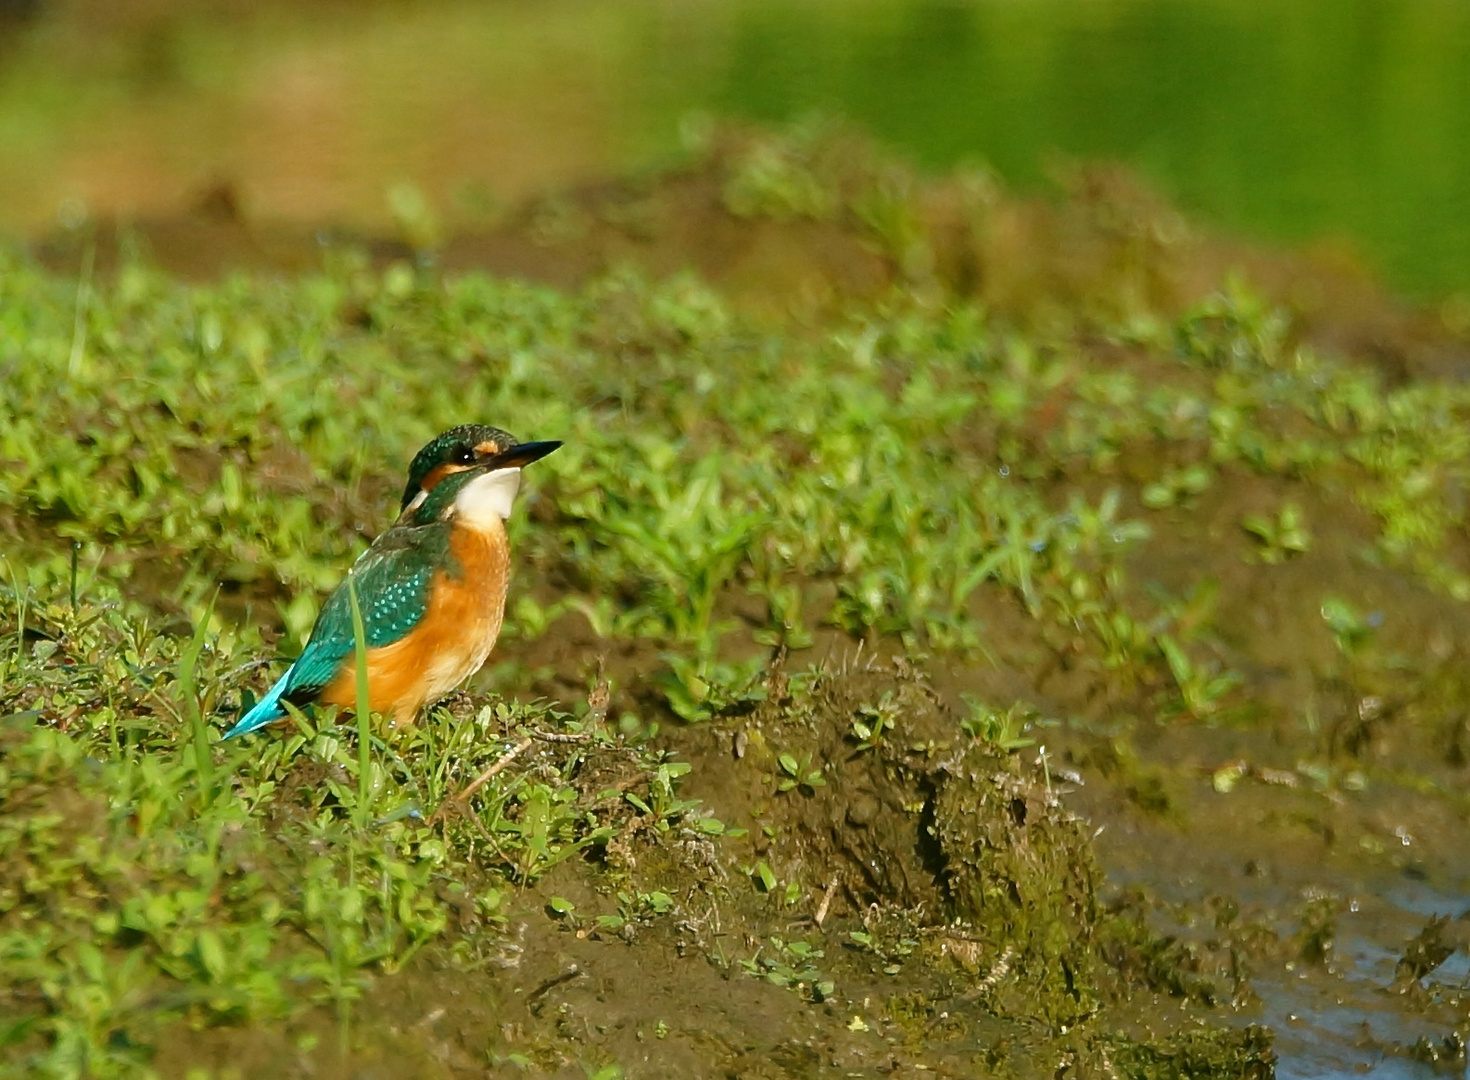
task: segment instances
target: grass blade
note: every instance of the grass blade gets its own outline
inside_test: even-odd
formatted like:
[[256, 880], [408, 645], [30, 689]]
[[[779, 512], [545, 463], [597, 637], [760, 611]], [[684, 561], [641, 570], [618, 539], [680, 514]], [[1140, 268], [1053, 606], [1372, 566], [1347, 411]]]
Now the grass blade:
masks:
[[15, 650], [12, 660], [13, 669], [16, 676], [21, 672], [25, 658], [25, 636], [29, 582], [29, 574], [26, 575], [25, 588], [22, 587], [21, 571], [1, 555], [0, 560], [4, 560], [11, 583], [16, 613], [16, 627]]
[[201, 792], [201, 804], [207, 804], [213, 793], [213, 765], [211, 748], [196, 688], [196, 673], [198, 660], [202, 652], [218, 594], [216, 590], [196, 627], [194, 635], [181, 660], [179, 680], [180, 692], [191, 727], [196, 772]]
[[359, 748], [359, 778], [358, 803], [356, 809], [359, 827], [366, 828], [372, 819], [371, 801], [370, 695], [369, 691], [365, 629], [353, 576], [349, 572], [348, 585], [355, 644], [356, 688], [356, 720]]

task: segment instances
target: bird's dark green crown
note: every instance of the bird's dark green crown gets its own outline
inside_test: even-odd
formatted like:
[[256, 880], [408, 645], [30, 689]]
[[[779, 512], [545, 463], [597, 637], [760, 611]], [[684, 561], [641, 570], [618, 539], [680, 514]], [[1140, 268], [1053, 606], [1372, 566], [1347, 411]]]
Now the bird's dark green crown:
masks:
[[487, 425], [465, 424], [443, 432], [423, 447], [412, 460], [400, 508], [404, 511], [421, 491], [431, 491], [445, 477], [469, 468], [518, 444], [519, 440], [504, 430]]

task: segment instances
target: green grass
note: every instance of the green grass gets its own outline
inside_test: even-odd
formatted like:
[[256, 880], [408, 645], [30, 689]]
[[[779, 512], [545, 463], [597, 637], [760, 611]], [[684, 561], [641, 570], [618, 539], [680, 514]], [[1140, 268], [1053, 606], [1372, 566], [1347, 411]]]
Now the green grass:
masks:
[[[505, 897], [575, 855], [602, 851], [635, 815], [659, 834], [725, 832], [678, 791], [684, 769], [641, 740], [662, 720], [701, 721], [753, 707], [771, 653], [808, 646], [819, 633], [879, 642], [977, 670], [1032, 654], [1031, 672], [1081, 671], [1088, 684], [1063, 706], [1109, 724], [1250, 722], [1271, 713], [1236, 667], [1241, 629], [1221, 624], [1212, 580], [1247, 565], [1304, 595], [1339, 676], [1371, 681], [1373, 630], [1361, 596], [1314, 574], [1332, 515], [1363, 521], [1332, 541], [1364, 576], [1393, 574], [1447, 605], [1470, 601], [1463, 492], [1470, 481], [1470, 387], [1384, 380], [1369, 364], [1319, 355], [1293, 339], [1290, 321], [1237, 280], [1180, 317], [1159, 310], [1028, 328], [926, 289], [904, 290], [811, 324], [774, 328], [748, 321], [698, 280], [613, 273], [574, 295], [473, 275], [448, 279], [403, 263], [379, 273], [348, 257], [302, 279], [182, 287], [131, 261], [112, 282], [62, 281], [10, 252], [0, 256], [0, 524], [7, 578], [0, 590], [0, 1062], [39, 1075], [131, 1075], [147, 1071], [150, 1047], [169, 1024], [246, 1024], [330, 1004], [346, 1033], [368, 972], [396, 970], [430, 942], [465, 964], [494, 951]], [[510, 524], [518, 574], [497, 683], [509, 696], [433, 712], [415, 733], [388, 743], [320, 717], [294, 717], [281, 733], [220, 745], [214, 733], [279, 672], [268, 640], [294, 656], [325, 592], [392, 515], [407, 458], [436, 431], [472, 420], [567, 444], [528, 473], [525, 508]], [[725, 196], [742, 215], [844, 220], [901, 266], [926, 264], [915, 182], [879, 170], [831, 184], [806, 169], [799, 141], [732, 166]], [[604, 642], [658, 657], [653, 675], [626, 689], [640, 711], [608, 725], [529, 698], [528, 649], [578, 617]], [[1181, 550], [1174, 534], [1221, 492], [1258, 488], [1267, 494], [1239, 512], [1177, 596], [1150, 579], [1149, 558]], [[974, 698], [957, 732], [1010, 752], [1033, 744], [1035, 708]], [[747, 969], [825, 999], [815, 945], [775, 938]], [[602, 865], [619, 924], [672, 912], [671, 887]], [[821, 762], [779, 746], [768, 793], [795, 804], [826, 784]], [[900, 729], [891, 699], [857, 711], [842, 734], [855, 754], [879, 753]], [[450, 796], [525, 740], [533, 748], [470, 799], [468, 813], [430, 820]], [[752, 888], [786, 894], [767, 861], [757, 861]]]
[[[284, 622], [287, 651], [298, 648], [322, 594], [383, 522], [404, 461], [431, 433], [468, 418], [492, 419], [526, 437], [563, 437], [568, 449], [535, 469], [534, 515], [512, 523], [518, 560], [557, 587], [520, 593], [509, 631], [536, 632], [568, 610], [583, 611], [598, 633], [668, 646], [668, 701], [685, 718], [702, 717], [747, 676], [720, 646], [733, 628], [729, 598], [744, 593], [763, 611], [758, 641], [805, 643], [817, 624], [899, 637], [924, 649], [976, 649], [984, 643], [972, 609], [977, 590], [1001, 586], [1040, 619], [1078, 625], [1104, 645], [1133, 614], [1122, 600], [1122, 562], [1149, 534], [1150, 508], [1191, 502], [1227, 467], [1317, 488], [1359, 504], [1379, 522], [1371, 558], [1415, 571], [1457, 600], [1470, 599], [1470, 568], [1452, 544], [1466, 513], [1447, 492], [1466, 477], [1470, 392], [1458, 385], [1385, 387], [1371, 370], [1330, 361], [1291, 344], [1283, 321], [1236, 285], [1173, 326], [1104, 327], [1131, 363], [1097, 367], [1071, 336], [1033, 341], [969, 308], [932, 306], [900, 296], [807, 336], [752, 331], [692, 279], [653, 284], [616, 276], [575, 297], [474, 276], [443, 282], [398, 265], [381, 276], [351, 265], [292, 284], [234, 281], [214, 289], [185, 289], [130, 266], [80, 314], [87, 344], [74, 350], [75, 289], [11, 258], [0, 277], [0, 347], [7, 370], [0, 511], [23, 537], [11, 560], [41, 596], [56, 596], [69, 580], [72, 539], [88, 585], [115, 584], [161, 611], [193, 611], [223, 582], [226, 604], [253, 601], [251, 624]], [[1292, 502], [1243, 520], [1260, 559], [1279, 562], [1310, 542]], [[1123, 646], [1163, 671], [1166, 648], [1147, 640]], [[811, 608], [812, 583], [830, 582], [830, 599]]]
[[[9, 714], [0, 726], [0, 1016], [0, 1064], [37, 1076], [130, 1076], [146, 1069], [157, 1034], [180, 1020], [196, 1027], [281, 1019], [315, 1003], [335, 1004], [345, 1030], [369, 972], [396, 970], [427, 942], [440, 941], [465, 963], [491, 947], [507, 890], [533, 882], [569, 856], [605, 845], [630, 817], [647, 816], [657, 829], [690, 828], [706, 834], [719, 826], [674, 792], [678, 767], [540, 704], [490, 706], [456, 717], [441, 709], [404, 740], [354, 750], [348, 730], [298, 719], [295, 733], [200, 748], [186, 718], [198, 715], [197, 681], [207, 708], [235, 656], [222, 654], [216, 634], [179, 639], [153, 633], [137, 610], [115, 603], [39, 609], [32, 618], [57, 634], [20, 649], [8, 638], [7, 691], [26, 687], [36, 708]], [[521, 761], [534, 772], [505, 772], [439, 825], [429, 815], [513, 744], [527, 737], [537, 744]], [[37, 722], [42, 710], [64, 698], [77, 707], [63, 727]], [[591, 788], [598, 763], [621, 768], [622, 785]], [[457, 931], [448, 928], [450, 910], [461, 910]]]

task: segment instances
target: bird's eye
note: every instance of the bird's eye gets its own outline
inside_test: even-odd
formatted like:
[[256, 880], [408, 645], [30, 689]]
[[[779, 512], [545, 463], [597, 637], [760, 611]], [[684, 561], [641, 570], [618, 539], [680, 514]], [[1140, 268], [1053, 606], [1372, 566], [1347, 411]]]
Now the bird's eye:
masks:
[[472, 464], [475, 459], [474, 451], [467, 447], [460, 447], [456, 452], [456, 462], [462, 464]]

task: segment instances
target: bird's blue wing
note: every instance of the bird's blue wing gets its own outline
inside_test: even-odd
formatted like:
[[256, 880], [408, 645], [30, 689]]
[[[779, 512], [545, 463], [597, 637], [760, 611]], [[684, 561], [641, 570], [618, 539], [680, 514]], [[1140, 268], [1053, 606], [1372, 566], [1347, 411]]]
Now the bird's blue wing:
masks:
[[[355, 584], [368, 648], [376, 648], [392, 644], [415, 628], [427, 610], [433, 573], [447, 553], [447, 529], [437, 524], [412, 528], [394, 528], [381, 535], [348, 573]], [[336, 678], [345, 662], [350, 662], [356, 649], [349, 588], [345, 579], [329, 596], [316, 621], [304, 651], [264, 697], [224, 734], [227, 739], [252, 732], [286, 716], [283, 701], [299, 706], [306, 705]]]

